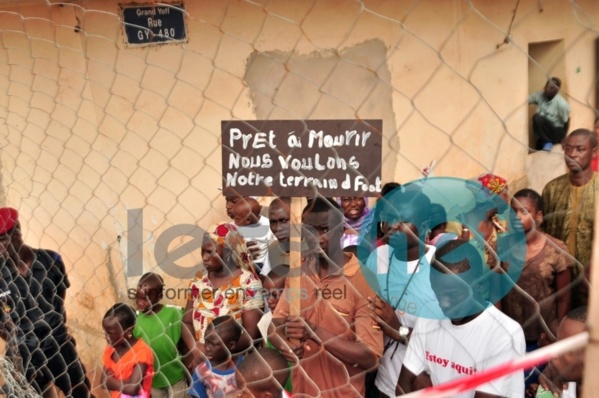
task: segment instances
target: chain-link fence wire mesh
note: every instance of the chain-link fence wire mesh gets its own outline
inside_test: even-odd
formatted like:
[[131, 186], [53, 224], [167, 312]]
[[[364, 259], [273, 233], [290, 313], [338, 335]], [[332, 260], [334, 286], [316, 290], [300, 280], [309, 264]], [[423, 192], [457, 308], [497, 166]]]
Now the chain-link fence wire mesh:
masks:
[[[161, 271], [161, 265], [172, 260], [180, 267], [192, 268], [201, 263], [199, 247], [188, 233], [167, 233], [173, 226], [204, 228], [227, 217], [222, 196], [220, 124], [222, 120], [291, 119], [383, 119], [382, 181], [406, 182], [421, 176], [421, 169], [435, 160], [435, 174], [469, 179], [488, 171], [508, 178], [511, 191], [528, 185], [540, 191], [547, 180], [564, 172], [562, 152], [532, 153], [527, 95], [542, 88], [548, 76], [557, 75], [563, 79], [562, 94], [572, 107], [570, 128], [591, 127], [595, 114], [597, 38], [599, 11], [594, 1], [374, 1], [262, 1], [184, 2], [187, 40], [183, 43], [137, 46], [125, 43], [122, 14], [117, 1], [4, 1], [0, 3], [0, 119], [2, 171], [2, 203], [18, 209], [25, 243], [61, 252], [71, 284], [66, 297], [67, 323], [94, 385], [98, 385], [104, 341], [100, 318], [114, 302], [127, 301], [142, 271]], [[184, 305], [188, 278], [166, 274], [165, 301]]]

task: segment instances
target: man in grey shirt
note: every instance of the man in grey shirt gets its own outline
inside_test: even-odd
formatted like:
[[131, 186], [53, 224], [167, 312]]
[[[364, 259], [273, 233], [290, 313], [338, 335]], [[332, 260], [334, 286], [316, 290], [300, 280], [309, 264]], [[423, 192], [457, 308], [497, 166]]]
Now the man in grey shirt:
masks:
[[571, 109], [567, 102], [559, 93], [561, 86], [561, 80], [557, 77], [552, 77], [548, 79], [543, 91], [529, 94], [528, 103], [537, 105], [537, 110], [533, 117], [533, 130], [537, 140], [536, 149], [551, 151], [554, 144], [560, 143], [566, 134], [569, 122], [569, 117]]

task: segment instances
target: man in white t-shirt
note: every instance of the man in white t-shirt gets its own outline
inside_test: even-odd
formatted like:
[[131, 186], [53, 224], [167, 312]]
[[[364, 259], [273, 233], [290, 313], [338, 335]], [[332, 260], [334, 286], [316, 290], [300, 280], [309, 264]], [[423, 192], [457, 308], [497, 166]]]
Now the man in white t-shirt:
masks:
[[[488, 303], [483, 301], [481, 292], [484, 285], [482, 273], [482, 257], [475, 247], [462, 239], [448, 242], [437, 250], [436, 259], [431, 268], [431, 284], [443, 312], [448, 319], [439, 320], [419, 318], [413, 330], [399, 379], [397, 393], [408, 393], [414, 390], [414, 382], [419, 374], [427, 372], [433, 385], [439, 385], [475, 374], [480, 371], [509, 362], [525, 354], [525, 340], [521, 326]], [[524, 396], [524, 372], [516, 372], [481, 385], [475, 390], [456, 395], [458, 397], [472, 397], [476, 398], [501, 397], [519, 398]]]
[[439, 319], [443, 317], [430, 283], [430, 265], [435, 253], [435, 247], [423, 244], [428, 228], [430, 200], [418, 189], [413, 188], [406, 191], [396, 191], [384, 201], [377, 204], [378, 221], [384, 226], [385, 240], [390, 243], [378, 247], [371, 253], [366, 262], [366, 267], [376, 276], [377, 296], [369, 300], [373, 316], [384, 333], [384, 353], [377, 370], [375, 385], [379, 392], [378, 396], [394, 397], [397, 382], [405, 354], [409, 334], [416, 322], [417, 317], [423, 316], [429, 318]]

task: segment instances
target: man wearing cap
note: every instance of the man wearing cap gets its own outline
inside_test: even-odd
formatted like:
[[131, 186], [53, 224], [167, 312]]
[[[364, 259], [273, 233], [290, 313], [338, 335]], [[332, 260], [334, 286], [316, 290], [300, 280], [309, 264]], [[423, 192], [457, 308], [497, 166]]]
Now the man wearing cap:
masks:
[[567, 102], [559, 93], [561, 86], [561, 80], [557, 77], [552, 77], [548, 79], [543, 91], [536, 92], [529, 95], [528, 103], [537, 105], [536, 112], [533, 117], [533, 131], [537, 140], [537, 148], [546, 151], [551, 151], [554, 144], [561, 143], [567, 132], [571, 109]]
[[[17, 210], [10, 208], [0, 208], [0, 255], [5, 261], [1, 271], [3, 280], [20, 281], [19, 290], [21, 297], [32, 297], [25, 305], [28, 309], [28, 317], [34, 321], [34, 332], [41, 342], [41, 348], [48, 360], [48, 367], [51, 373], [51, 381], [69, 397], [90, 397], [90, 384], [76, 350], [74, 341], [68, 333], [66, 326], [66, 314], [64, 303], [67, 289], [70, 285], [61, 256], [54, 251], [33, 248], [24, 244]], [[35, 317], [31, 317], [31, 311], [42, 311]]]

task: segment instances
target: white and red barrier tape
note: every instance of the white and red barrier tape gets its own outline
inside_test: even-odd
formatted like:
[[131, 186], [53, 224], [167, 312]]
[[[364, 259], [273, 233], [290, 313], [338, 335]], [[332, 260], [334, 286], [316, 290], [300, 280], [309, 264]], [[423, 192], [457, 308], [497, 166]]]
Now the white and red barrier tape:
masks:
[[564, 353], [581, 348], [587, 345], [589, 338], [589, 334], [584, 332], [529, 353], [523, 357], [507, 363], [493, 367], [477, 373], [474, 375], [454, 380], [450, 382], [440, 385], [431, 387], [401, 396], [403, 398], [439, 398], [448, 397], [471, 390], [492, 380], [505, 376], [514, 372], [529, 369], [539, 364], [544, 363], [552, 358]]

